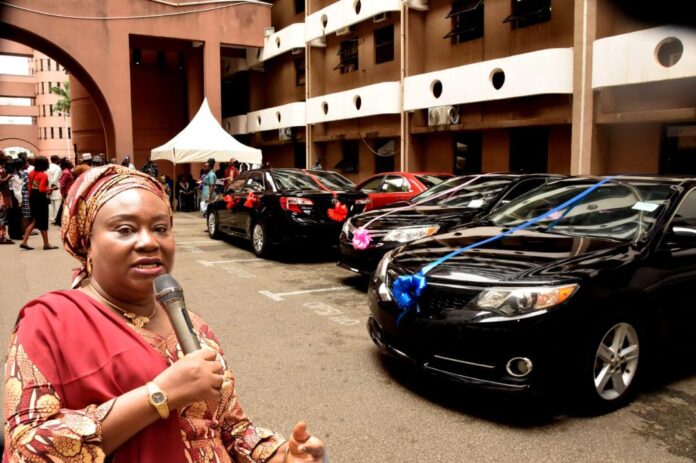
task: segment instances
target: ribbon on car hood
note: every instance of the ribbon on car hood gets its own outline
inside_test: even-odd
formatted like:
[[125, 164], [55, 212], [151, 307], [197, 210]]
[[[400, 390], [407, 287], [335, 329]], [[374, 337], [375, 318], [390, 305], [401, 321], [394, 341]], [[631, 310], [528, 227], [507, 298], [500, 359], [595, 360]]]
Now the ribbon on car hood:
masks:
[[609, 176], [598, 182], [556, 207], [513, 228], [506, 230], [499, 234], [455, 250], [423, 267], [418, 273], [411, 275], [402, 275], [396, 278], [392, 286], [391, 291], [397, 305], [402, 311], [396, 319], [397, 327], [403, 318], [415, 308], [418, 313], [418, 299], [426, 289], [427, 285], [426, 274], [444, 262], [460, 254], [488, 243], [496, 241], [513, 234], [518, 231], [523, 230], [546, 218], [559, 212], [584, 198], [602, 185], [614, 179], [616, 176]]
[[381, 219], [393, 213], [414, 208], [420, 205], [445, 195], [453, 193], [461, 189], [482, 177], [489, 175], [487, 174], [483, 174], [475, 177], [462, 184], [431, 196], [420, 202], [414, 203], [409, 203], [408, 205], [388, 210], [388, 211], [372, 219], [362, 226], [356, 229], [353, 235], [352, 244], [355, 250], [363, 250], [368, 248], [370, 243], [373, 241], [368, 229], [369, 225], [376, 221]]

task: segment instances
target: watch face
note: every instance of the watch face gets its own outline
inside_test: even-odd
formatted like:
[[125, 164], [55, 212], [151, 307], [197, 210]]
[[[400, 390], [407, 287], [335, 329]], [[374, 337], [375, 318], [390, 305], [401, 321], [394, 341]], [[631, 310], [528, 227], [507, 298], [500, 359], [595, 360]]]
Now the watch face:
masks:
[[161, 392], [156, 392], [151, 395], [152, 402], [156, 404], [160, 404], [164, 403], [166, 399], [165, 398], [164, 394]]

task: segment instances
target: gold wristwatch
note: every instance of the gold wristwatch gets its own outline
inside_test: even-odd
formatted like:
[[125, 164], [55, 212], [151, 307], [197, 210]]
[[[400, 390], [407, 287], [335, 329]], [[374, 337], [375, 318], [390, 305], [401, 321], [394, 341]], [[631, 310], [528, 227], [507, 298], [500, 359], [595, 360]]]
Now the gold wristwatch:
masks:
[[156, 410], [159, 415], [162, 419], [167, 419], [169, 416], [169, 408], [167, 402], [167, 394], [159, 388], [156, 384], [152, 382], [148, 382], [146, 386], [148, 393], [148, 400], [149, 404], [153, 406]]

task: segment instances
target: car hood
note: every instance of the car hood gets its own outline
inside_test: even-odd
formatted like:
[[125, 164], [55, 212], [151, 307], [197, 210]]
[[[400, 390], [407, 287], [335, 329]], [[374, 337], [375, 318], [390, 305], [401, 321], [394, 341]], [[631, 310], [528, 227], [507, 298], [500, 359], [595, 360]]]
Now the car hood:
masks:
[[[402, 202], [390, 208], [385, 208], [373, 210], [360, 214], [351, 219], [351, 223], [357, 228], [365, 225], [370, 222], [369, 230], [384, 230], [393, 229], [401, 227], [410, 227], [422, 225], [439, 225], [468, 223], [483, 210], [477, 209], [458, 207], [424, 206], [410, 207], [404, 210], [391, 212], [389, 211], [401, 207], [408, 206], [408, 203]], [[389, 214], [380, 218], [387, 213]]]
[[[638, 253], [632, 244], [613, 240], [590, 237], [577, 237], [527, 230], [523, 230], [457, 255], [432, 269], [427, 274], [430, 279], [451, 283], [505, 284], [522, 282], [527, 284], [582, 280], [593, 276], [602, 271], [615, 269], [635, 259]], [[504, 229], [493, 226], [481, 226], [438, 235], [416, 241], [398, 249], [393, 256], [392, 265], [400, 273], [416, 273], [428, 264], [455, 250], [500, 234]]]

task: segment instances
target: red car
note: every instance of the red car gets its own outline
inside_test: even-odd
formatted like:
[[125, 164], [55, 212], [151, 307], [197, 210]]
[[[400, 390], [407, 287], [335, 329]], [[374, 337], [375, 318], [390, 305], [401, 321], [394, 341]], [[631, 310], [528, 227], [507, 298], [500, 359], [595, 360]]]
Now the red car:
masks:
[[356, 188], [368, 194], [369, 202], [364, 211], [383, 207], [394, 202], [405, 201], [453, 176], [452, 174], [446, 173], [421, 172], [417, 173], [404, 172], [384, 172], [372, 176], [358, 184]]

